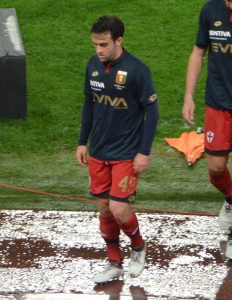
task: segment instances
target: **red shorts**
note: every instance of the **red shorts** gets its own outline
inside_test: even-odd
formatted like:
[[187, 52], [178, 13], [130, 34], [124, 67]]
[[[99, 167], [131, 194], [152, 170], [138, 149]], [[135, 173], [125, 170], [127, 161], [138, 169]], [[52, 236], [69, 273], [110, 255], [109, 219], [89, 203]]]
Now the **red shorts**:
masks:
[[139, 176], [133, 172], [133, 160], [119, 161], [107, 161], [100, 160], [90, 157], [89, 160], [89, 166], [90, 188], [90, 193], [95, 196], [99, 198], [103, 198], [110, 199], [122, 202], [128, 202], [132, 201], [136, 192]]
[[223, 111], [214, 109], [210, 107], [206, 106], [205, 115], [205, 130], [204, 128], [205, 135], [205, 149], [206, 153], [214, 155], [227, 155], [232, 149], [232, 112], [228, 111]]

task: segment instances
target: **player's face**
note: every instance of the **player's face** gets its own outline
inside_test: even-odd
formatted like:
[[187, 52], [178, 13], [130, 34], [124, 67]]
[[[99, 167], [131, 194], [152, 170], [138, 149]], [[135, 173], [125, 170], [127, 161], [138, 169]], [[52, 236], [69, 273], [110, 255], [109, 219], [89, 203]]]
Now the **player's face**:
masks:
[[107, 32], [105, 33], [96, 34], [98, 33], [92, 33], [92, 41], [94, 45], [96, 52], [97, 55], [100, 61], [104, 62], [107, 61], [111, 61], [116, 59], [121, 55], [122, 47], [121, 49], [122, 41], [122, 37], [119, 37], [115, 42], [112, 38], [110, 33]]
[[231, 11], [232, 9], [232, 0], [225, 0], [226, 5]]

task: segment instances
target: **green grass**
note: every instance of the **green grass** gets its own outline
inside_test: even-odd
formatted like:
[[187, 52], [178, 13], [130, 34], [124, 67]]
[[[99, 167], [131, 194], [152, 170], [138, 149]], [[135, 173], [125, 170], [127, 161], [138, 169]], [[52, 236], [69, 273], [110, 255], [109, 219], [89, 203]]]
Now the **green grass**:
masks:
[[[30, 187], [47, 191], [80, 197], [89, 197], [87, 170], [79, 167], [75, 160], [76, 141], [78, 137], [83, 97], [83, 85], [86, 62], [94, 50], [91, 44], [89, 30], [92, 23], [100, 14], [115, 14], [121, 17], [127, 27], [123, 45], [148, 64], [152, 72], [159, 98], [160, 119], [156, 137], [150, 171], [141, 177], [136, 203], [148, 207], [159, 207], [165, 209], [217, 212], [221, 203], [221, 196], [208, 182], [205, 158], [200, 160], [193, 168], [188, 168], [182, 155], [169, 148], [163, 138], [168, 137], [177, 137], [184, 131], [196, 129], [186, 125], [182, 118], [181, 113], [184, 91], [187, 62], [195, 40], [199, 11], [205, 0], [185, 1], [165, 0], [161, 1], [143, 0], [118, 1], [68, 0], [30, 0], [1, 0], [1, 8], [15, 7], [26, 53], [27, 68], [28, 108], [28, 117], [24, 120], [0, 120], [0, 182]], [[94, 209], [94, 205], [87, 206], [83, 203], [40, 196], [8, 189], [1, 187], [0, 192], [0, 208], [35, 209]], [[206, 74], [205, 69], [196, 92], [196, 127], [203, 126], [204, 94], [204, 85]]]
[[[172, 210], [202, 212], [217, 213], [221, 203], [220, 196], [208, 182], [205, 157], [201, 159], [191, 168], [188, 167], [182, 155], [167, 147], [160, 154], [158, 149], [156, 154], [152, 156], [150, 171], [146, 173], [141, 177], [136, 199], [134, 204], [145, 207], [158, 208], [165, 210]], [[42, 156], [34, 153], [18, 155], [14, 154], [4, 154], [0, 155], [3, 171], [0, 176], [0, 183], [14, 185], [68, 196], [92, 199], [89, 194], [88, 189], [88, 178], [87, 169], [79, 167], [76, 162], [73, 153], [60, 153], [56, 154], [45, 154]], [[53, 209], [74, 210], [85, 209], [90, 210], [95, 209], [95, 204], [89, 205], [82, 201], [77, 201], [55, 198], [12, 189], [4, 187], [0, 187], [0, 208], [23, 209]]]

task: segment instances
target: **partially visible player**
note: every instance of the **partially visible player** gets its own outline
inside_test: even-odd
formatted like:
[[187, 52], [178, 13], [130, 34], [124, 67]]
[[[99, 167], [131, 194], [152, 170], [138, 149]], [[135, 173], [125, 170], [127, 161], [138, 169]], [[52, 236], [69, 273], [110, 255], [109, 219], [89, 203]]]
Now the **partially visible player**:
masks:
[[[131, 207], [130, 202], [134, 197], [140, 174], [148, 169], [152, 144], [158, 122], [158, 110], [156, 93], [153, 85], [150, 71], [146, 65], [122, 47], [124, 32], [124, 24], [117, 16], [103, 16], [98, 18], [91, 28], [91, 38], [97, 54], [92, 56], [87, 64], [85, 86], [85, 97], [79, 142], [76, 153], [77, 159], [81, 165], [89, 167], [90, 187], [90, 193], [98, 198], [100, 228], [101, 234], [106, 243], [108, 259], [108, 264], [102, 272], [95, 275], [94, 279], [95, 283], [104, 283], [123, 275], [123, 260], [121, 255], [119, 237], [122, 230], [131, 240], [131, 258], [129, 268], [129, 274], [133, 277], [138, 277], [145, 267], [146, 245], [141, 235], [137, 217]], [[88, 157], [87, 143], [90, 138], [90, 156]]]
[[206, 2], [201, 11], [199, 22], [199, 28], [196, 42], [189, 60], [186, 83], [186, 88], [183, 109], [183, 116], [186, 121], [194, 126], [194, 116], [195, 106], [193, 98], [195, 89], [202, 67], [204, 55], [208, 49], [208, 74], [207, 78], [205, 99], [206, 103], [205, 114], [205, 150], [207, 158], [210, 181], [216, 188], [224, 194], [225, 200], [219, 215], [219, 223], [222, 229], [228, 230], [232, 225], [232, 183], [230, 171], [227, 166], [229, 154], [232, 150], [232, 0], [211, 0]]

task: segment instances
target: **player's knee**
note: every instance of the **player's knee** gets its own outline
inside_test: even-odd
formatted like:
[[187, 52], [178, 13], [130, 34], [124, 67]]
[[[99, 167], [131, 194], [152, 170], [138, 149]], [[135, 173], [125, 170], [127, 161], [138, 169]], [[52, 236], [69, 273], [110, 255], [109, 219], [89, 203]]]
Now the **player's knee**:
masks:
[[125, 203], [116, 202], [114, 201], [110, 201], [110, 210], [112, 214], [115, 218], [116, 220], [119, 224], [123, 224], [127, 222], [131, 214], [131, 209], [129, 205]]
[[219, 177], [225, 173], [227, 169], [228, 156], [227, 155], [223, 156], [219, 156], [207, 155], [208, 167], [209, 175], [215, 177]]
[[100, 199], [99, 201], [98, 199], [97, 205], [98, 203], [98, 208], [100, 215], [100, 216], [104, 217], [108, 217], [112, 215], [109, 208], [109, 201], [108, 201], [104, 199]]
[[219, 177], [225, 173], [227, 169], [226, 166], [222, 165], [213, 165], [215, 166], [211, 166], [208, 168], [210, 177]]

